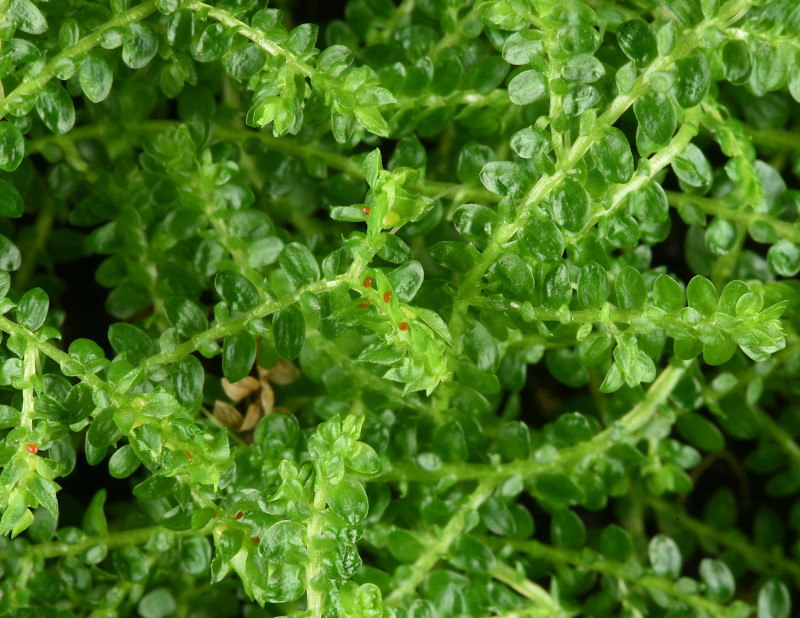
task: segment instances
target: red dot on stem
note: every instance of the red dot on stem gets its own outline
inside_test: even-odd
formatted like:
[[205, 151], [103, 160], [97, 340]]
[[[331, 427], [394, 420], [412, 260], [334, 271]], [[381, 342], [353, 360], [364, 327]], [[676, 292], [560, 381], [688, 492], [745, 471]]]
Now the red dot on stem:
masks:
[[407, 331], [409, 326], [407, 322], [401, 322], [399, 325], [399, 329], [402, 331]]
[[363, 209], [364, 214], [368, 216], [370, 213], [371, 208], [369, 206], [365, 206]]
[[364, 308], [369, 307], [370, 303], [368, 300], [364, 302], [358, 304], [358, 306]]
[[243, 516], [243, 512], [239, 511], [234, 517], [235, 520], [238, 520], [242, 518]]
[[185, 451], [189, 459], [189, 462], [190, 464], [193, 460], [192, 456], [190, 452], [190, 451], [187, 450]]
[[260, 538], [258, 537], [253, 537], [249, 540], [252, 540], [250, 541], [257, 544], [260, 543]]
[[38, 452], [38, 447], [34, 444], [27, 444], [26, 447], [29, 453], [33, 454], [37, 454]]
[[363, 282], [363, 286], [367, 288], [371, 288], [373, 284], [373, 278], [370, 277], [366, 277]]

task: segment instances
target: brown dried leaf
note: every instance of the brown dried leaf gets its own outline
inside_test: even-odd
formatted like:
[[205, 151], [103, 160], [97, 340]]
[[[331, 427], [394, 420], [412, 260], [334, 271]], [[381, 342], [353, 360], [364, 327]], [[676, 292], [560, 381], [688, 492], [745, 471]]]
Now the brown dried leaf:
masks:
[[289, 384], [298, 379], [300, 375], [300, 371], [298, 367], [289, 361], [281, 359], [275, 367], [269, 370], [269, 381], [275, 384], [284, 385]]
[[274, 392], [269, 383], [264, 383], [260, 395], [261, 409], [264, 415], [272, 413], [275, 401], [275, 397]]
[[260, 386], [260, 381], [250, 375], [241, 380], [231, 384], [226, 378], [222, 378], [222, 386], [224, 391], [229, 398], [236, 402], [238, 402], [257, 391]]
[[240, 432], [244, 432], [254, 428], [263, 416], [260, 405], [254, 402], [249, 405], [243, 422], [239, 430]]
[[214, 403], [213, 416], [225, 426], [234, 431], [237, 431], [242, 424], [243, 418], [240, 412], [232, 405], [222, 401], [218, 400]]

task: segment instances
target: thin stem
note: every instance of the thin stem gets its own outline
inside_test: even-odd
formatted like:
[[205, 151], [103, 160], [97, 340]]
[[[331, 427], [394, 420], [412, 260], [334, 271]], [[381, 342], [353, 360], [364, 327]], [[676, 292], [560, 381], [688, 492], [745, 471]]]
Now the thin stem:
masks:
[[643, 400], [618, 421], [589, 440], [560, 450], [557, 456], [547, 463], [542, 463], [529, 459], [496, 465], [473, 463], [443, 464], [437, 471], [425, 471], [415, 465], [399, 464], [387, 469], [379, 479], [383, 481], [407, 480], [411, 481], [434, 482], [444, 476], [452, 476], [461, 481], [485, 479], [499, 482], [513, 476], [517, 476], [525, 480], [529, 480], [539, 475], [556, 470], [567, 470], [587, 457], [597, 455], [605, 451], [616, 443], [619, 436], [632, 435], [647, 425], [657, 411], [658, 407], [666, 401], [689, 366], [689, 363], [677, 363], [665, 369], [651, 386]]
[[749, 542], [742, 534], [735, 530], [729, 531], [721, 530], [687, 514], [685, 510], [663, 500], [655, 498], [648, 498], [646, 504], [668, 518], [672, 524], [680, 526], [693, 533], [697, 538], [710, 540], [723, 545], [749, 559], [755, 559], [791, 575], [800, 586], [800, 563], [759, 547]]
[[[73, 544], [57, 541], [41, 543], [24, 548], [23, 556], [38, 556], [45, 559], [64, 556], [79, 555], [89, 548], [96, 545], [103, 545], [109, 549], [127, 546], [145, 544], [155, 533], [164, 532], [178, 537], [183, 536], [205, 536], [212, 533], [213, 525], [208, 525], [202, 529], [195, 531], [188, 530], [182, 531], [173, 531], [160, 526], [153, 526], [115, 532], [104, 535], [88, 536]], [[0, 555], [0, 560], [17, 559], [21, 556], [17, 553], [5, 553]]]
[[737, 208], [727, 205], [724, 200], [669, 191], [665, 192], [671, 206], [678, 207], [688, 204], [694, 204], [700, 207], [706, 214], [743, 224], [746, 228], [756, 222], [766, 223], [773, 227], [779, 236], [800, 244], [800, 229], [797, 225], [748, 208]]
[[[684, 592], [677, 583], [664, 577], [650, 574], [643, 575], [626, 568], [625, 564], [618, 562], [599, 558], [594, 559], [581, 552], [564, 548], [549, 546], [533, 540], [513, 540], [503, 539], [503, 543], [507, 543], [515, 550], [529, 555], [535, 558], [547, 560], [557, 564], [567, 563], [581, 568], [609, 575], [648, 590], [658, 590], [698, 610], [708, 612], [715, 617], [734, 616], [725, 606], [698, 595]], [[492, 541], [492, 537], [487, 537], [487, 541]]]
[[520, 594], [531, 600], [536, 602], [538, 611], [543, 614], [550, 617], [568, 615], [545, 589], [534, 582], [521, 576], [520, 574], [505, 563], [498, 562], [491, 570], [490, 573], [495, 579], [502, 582]]
[[0, 100], [0, 119], [5, 118], [14, 102], [25, 97], [37, 94], [57, 74], [57, 68], [62, 61], [81, 57], [101, 43], [103, 33], [113, 28], [124, 28], [131, 24], [142, 20], [151, 14], [156, 10], [157, 0], [147, 0], [141, 4], [121, 13], [97, 28], [73, 46], [65, 49], [51, 59], [37, 76], [24, 80], [12, 91], [6, 96]]
[[412, 565], [410, 577], [402, 582], [399, 586], [392, 591], [385, 601], [386, 605], [392, 607], [399, 605], [401, 601], [419, 585], [429, 572], [442, 557], [446, 555], [450, 547], [463, 532], [468, 514], [478, 509], [483, 502], [491, 495], [499, 481], [495, 479], [483, 479], [465, 503], [450, 519], [441, 532], [436, 543], [431, 547]]

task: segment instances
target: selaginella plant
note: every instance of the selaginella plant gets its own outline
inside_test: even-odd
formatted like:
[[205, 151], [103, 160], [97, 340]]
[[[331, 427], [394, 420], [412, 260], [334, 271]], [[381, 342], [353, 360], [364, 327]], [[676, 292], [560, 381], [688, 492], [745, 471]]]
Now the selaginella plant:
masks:
[[800, 4], [795, 0], [353, 0], [324, 18], [317, 3], [253, 0], [0, 0], [0, 526], [0, 616], [389, 618], [526, 617], [790, 618], [800, 578], [800, 356], [798, 341], [800, 210]]

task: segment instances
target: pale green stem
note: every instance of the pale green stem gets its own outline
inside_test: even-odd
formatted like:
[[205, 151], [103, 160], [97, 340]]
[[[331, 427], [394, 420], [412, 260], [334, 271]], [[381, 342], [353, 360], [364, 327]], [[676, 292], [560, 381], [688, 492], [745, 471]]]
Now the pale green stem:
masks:
[[766, 223], [774, 228], [779, 237], [784, 238], [796, 243], [800, 243], [800, 229], [797, 225], [748, 208], [737, 208], [727, 205], [723, 200], [677, 192], [667, 191], [667, 195], [670, 205], [678, 207], [688, 204], [695, 204], [707, 214], [712, 216], [742, 224], [747, 227], [756, 222]]
[[313, 580], [322, 569], [322, 556], [319, 550], [314, 549], [314, 539], [321, 535], [323, 523], [322, 513], [326, 506], [326, 497], [327, 483], [321, 474], [320, 467], [316, 467], [315, 498], [311, 517], [307, 525], [307, 538], [309, 546], [309, 554], [310, 558], [306, 568], [307, 610], [313, 618], [323, 618], [323, 594], [313, 586]]
[[450, 547], [464, 531], [468, 514], [478, 509], [483, 502], [490, 497], [499, 481], [498, 479], [482, 479], [467, 501], [450, 519], [441, 532], [436, 543], [425, 551], [411, 567], [411, 575], [392, 591], [385, 601], [386, 606], [395, 607], [409, 594], [413, 592], [439, 560], [447, 554]]
[[658, 57], [639, 77], [630, 92], [618, 95], [611, 103], [606, 111], [600, 115], [589, 133], [578, 138], [563, 159], [559, 161], [555, 173], [550, 176], [543, 176], [521, 201], [514, 221], [500, 225], [492, 237], [483, 253], [483, 260], [472, 267], [459, 288], [450, 325], [450, 329], [455, 345], [455, 355], [459, 353], [460, 340], [465, 328], [464, 316], [475, 295], [479, 290], [479, 283], [488, 268], [495, 263], [505, 245], [527, 222], [536, 206], [559, 186], [595, 143], [604, 137], [606, 128], [612, 126], [633, 103], [650, 89], [650, 81], [653, 74], [670, 68], [675, 60], [683, 57], [703, 42], [703, 34], [707, 28], [739, 18], [752, 4], [752, 0], [736, 0], [721, 8], [718, 16], [710, 20], [706, 20], [687, 32], [686, 36], [679, 42], [671, 55]]
[[693, 533], [696, 537], [713, 541], [721, 544], [748, 559], [755, 559], [791, 575], [800, 586], [800, 563], [752, 544], [737, 530], [721, 530], [687, 514], [685, 510], [663, 500], [655, 498], [647, 498], [647, 504], [666, 517], [672, 524], [680, 526]]
[[[57, 541], [41, 543], [27, 547], [22, 551], [24, 556], [38, 556], [44, 559], [75, 555], [79, 555], [89, 548], [98, 545], [103, 545], [109, 549], [127, 546], [145, 544], [155, 533], [164, 532], [178, 537], [183, 536], [205, 536], [212, 533], [213, 524], [197, 531], [186, 530], [182, 531], [173, 531], [160, 526], [154, 526], [114, 532], [104, 535], [88, 536], [73, 544]], [[10, 553], [0, 554], [0, 560], [16, 559], [20, 557], [17, 553]]]
[[315, 69], [299, 61], [297, 57], [290, 51], [269, 40], [261, 31], [248, 25], [234, 17], [226, 11], [201, 2], [189, 2], [185, 8], [198, 12], [206, 11], [208, 16], [255, 43], [258, 47], [271, 56], [276, 57], [285, 57], [288, 65], [292, 67], [296, 73], [299, 73], [306, 77], [310, 77], [318, 72]]
[[690, 364], [677, 362], [663, 370], [647, 392], [645, 398], [624, 416], [612, 425], [596, 435], [590, 440], [559, 450], [558, 455], [548, 463], [540, 463], [532, 459], [519, 460], [509, 463], [496, 465], [471, 463], [443, 464], [437, 471], [425, 471], [415, 465], [399, 464], [385, 470], [379, 480], [386, 481], [406, 480], [411, 481], [435, 482], [444, 476], [452, 476], [460, 481], [473, 480], [491, 480], [499, 482], [513, 476], [528, 480], [547, 472], [568, 470], [587, 457], [597, 455], [609, 449], [622, 436], [633, 435], [648, 424], [656, 413], [659, 406], [665, 403]]
[[564, 616], [568, 615], [545, 589], [531, 580], [527, 579], [505, 563], [498, 562], [491, 570], [490, 573], [495, 579], [502, 582], [523, 596], [531, 600], [536, 602], [536, 610], [542, 614], [551, 617]]
[[[727, 607], [698, 595], [687, 593], [675, 582], [667, 578], [651, 574], [632, 574], [624, 563], [599, 558], [593, 559], [578, 551], [545, 545], [533, 540], [502, 539], [503, 543], [509, 544], [515, 550], [539, 559], [543, 559], [558, 564], [570, 564], [577, 567], [609, 575], [648, 590], [659, 590], [695, 609], [706, 612], [715, 617], [735, 616]], [[486, 537], [485, 540], [491, 543], [495, 537]]]
[[0, 100], [0, 119], [4, 118], [8, 112], [13, 101], [18, 97], [23, 97], [37, 94], [56, 74], [58, 64], [67, 59], [76, 59], [84, 55], [99, 44], [104, 33], [113, 28], [124, 28], [145, 18], [156, 10], [156, 0], [146, 0], [145, 2], [119, 14], [97, 28], [73, 46], [65, 49], [51, 59], [37, 76], [24, 80], [12, 91], [6, 96]]

